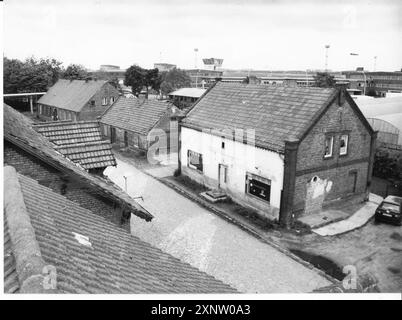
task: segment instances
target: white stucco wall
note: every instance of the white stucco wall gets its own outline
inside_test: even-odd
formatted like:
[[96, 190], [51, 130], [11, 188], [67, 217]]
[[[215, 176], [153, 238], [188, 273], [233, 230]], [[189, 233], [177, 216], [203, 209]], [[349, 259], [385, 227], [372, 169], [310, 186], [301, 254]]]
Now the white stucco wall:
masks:
[[[252, 207], [270, 218], [278, 218], [283, 181], [284, 165], [283, 156], [276, 153], [239, 142], [224, 139], [220, 137], [184, 127], [181, 128], [181, 159], [182, 173], [197, 181], [215, 189], [218, 185], [219, 164], [223, 164], [228, 166], [226, 189], [228, 194], [236, 201], [242, 204]], [[246, 176], [246, 171], [271, 180], [271, 188], [270, 203], [251, 195], [246, 194], [245, 190]], [[187, 150], [191, 150], [202, 154], [203, 158], [203, 174], [187, 166]], [[225, 148], [222, 150], [222, 141], [225, 141]]]

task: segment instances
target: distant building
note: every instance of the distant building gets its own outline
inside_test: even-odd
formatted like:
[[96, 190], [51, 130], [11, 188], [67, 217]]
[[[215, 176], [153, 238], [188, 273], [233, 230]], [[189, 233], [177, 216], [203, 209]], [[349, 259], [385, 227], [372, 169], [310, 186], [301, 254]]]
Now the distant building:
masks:
[[381, 119], [373, 118], [367, 118], [368, 121], [373, 129], [373, 130], [378, 131], [377, 140], [378, 142], [383, 143], [396, 145], [399, 144], [399, 140], [400, 130], [389, 122]]
[[[216, 82], [217, 79], [222, 82], [231, 83], [243, 83], [248, 78], [252, 78], [256, 77], [260, 83], [272, 86], [296, 86], [309, 87], [314, 86], [314, 77], [317, 73], [317, 71], [285, 71], [251, 70], [210, 70], [206, 69], [201, 70], [186, 70], [192, 79], [192, 87], [203, 87], [207, 88]], [[334, 78], [337, 83], [343, 83], [349, 88], [349, 82], [346, 78], [346, 76], [338, 72], [329, 72]]]
[[61, 79], [49, 89], [47, 93], [38, 100], [37, 107], [38, 116], [42, 119], [55, 121], [60, 120], [70, 120], [74, 121], [85, 120], [94, 120], [99, 116], [119, 97], [119, 93], [117, 89], [106, 81], [102, 80], [69, 80]]
[[167, 72], [177, 67], [175, 64], [163, 63], [154, 63], [154, 68], [158, 69], [159, 72]]
[[153, 129], [158, 129], [162, 130], [166, 133], [167, 143], [166, 147], [169, 148], [171, 144], [177, 149], [177, 131], [174, 135], [174, 140], [169, 140], [171, 128], [177, 129], [177, 122], [174, 116], [177, 109], [174, 105], [166, 101], [144, 99], [142, 98], [132, 98], [120, 97], [103, 115], [100, 120], [103, 135], [109, 139], [113, 143], [120, 144], [118, 146], [145, 151], [148, 150], [152, 143], [148, 140], [148, 136]]
[[99, 69], [94, 71], [89, 72], [89, 73], [91, 77], [103, 80], [108, 80], [106, 81], [117, 79], [120, 84], [122, 84], [124, 80], [125, 76], [126, 69], [122, 69], [118, 66], [114, 65], [101, 65]]
[[223, 63], [223, 59], [213, 58], [204, 58], [203, 61], [205, 68], [205, 69], [210, 70], [216, 70], [221, 68]]
[[[369, 120], [377, 122], [375, 124], [376, 130], [379, 130], [379, 139], [391, 139], [394, 141], [396, 134], [395, 127], [399, 132], [397, 142], [397, 144], [402, 145], [402, 96], [394, 96], [382, 98], [376, 98], [364, 96], [356, 96], [356, 103], [367, 118], [376, 119], [385, 121], [384, 123], [376, 120]], [[390, 135], [387, 133], [393, 133]], [[384, 136], [390, 136], [387, 138]]]
[[117, 71], [115, 70], [119, 71], [121, 70], [119, 66], [113, 65], [101, 65], [100, 67], [100, 71]]
[[296, 220], [321, 211], [323, 207], [336, 200], [348, 198], [365, 199], [368, 195], [374, 155], [375, 133], [353, 100], [345, 90], [333, 88], [272, 87], [263, 85], [231, 84], [219, 82], [202, 97], [181, 122], [180, 133], [179, 168], [183, 174], [202, 184], [225, 193], [242, 205], [252, 208], [268, 219], [277, 220], [286, 225], [290, 224]]
[[191, 80], [191, 86], [197, 88], [207, 88], [214, 83], [215, 83], [216, 79], [217, 78], [221, 78], [223, 74], [223, 71], [214, 70], [202, 69], [186, 69], [185, 71], [190, 78]]
[[344, 71], [343, 73], [346, 77], [346, 78], [350, 83], [350, 88], [353, 89], [361, 90], [367, 94], [373, 94], [381, 96], [385, 96], [386, 92], [402, 92], [402, 71], [389, 72], [379, 71], [373, 72], [365, 71], [362, 68], [357, 71]]
[[171, 102], [176, 106], [181, 109], [186, 108], [191, 106], [205, 93], [206, 89], [198, 88], [182, 88], [172, 92], [168, 95]]

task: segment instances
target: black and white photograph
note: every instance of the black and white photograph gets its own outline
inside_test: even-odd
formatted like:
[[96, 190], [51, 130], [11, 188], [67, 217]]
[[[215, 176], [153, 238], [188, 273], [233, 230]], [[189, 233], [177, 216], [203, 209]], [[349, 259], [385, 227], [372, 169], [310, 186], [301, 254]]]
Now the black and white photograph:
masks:
[[[3, 97], [2, 126], [3, 272], [3, 299], [112, 299], [155, 300], [143, 313], [152, 318], [231, 315], [252, 316], [257, 310], [246, 300], [299, 299], [315, 300], [352, 299], [402, 299], [402, 2], [395, 0], [304, 0], [300, 1], [282, 0], [114, 0], [7, 0], [1, 3], [2, 35], [1, 93]], [[177, 304], [192, 298], [192, 307]]]

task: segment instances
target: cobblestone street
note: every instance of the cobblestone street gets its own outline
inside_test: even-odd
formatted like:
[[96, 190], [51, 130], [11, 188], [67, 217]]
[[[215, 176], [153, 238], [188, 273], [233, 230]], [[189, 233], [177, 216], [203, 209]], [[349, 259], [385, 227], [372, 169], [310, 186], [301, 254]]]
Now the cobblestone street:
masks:
[[127, 177], [127, 190], [131, 197], [143, 196], [143, 200], [137, 199], [154, 217], [153, 221], [148, 223], [134, 216], [131, 219], [131, 232], [145, 241], [202, 270], [231, 285], [242, 292], [253, 293], [261, 293], [310, 292], [314, 289], [331, 284], [328, 280], [314, 271], [301, 264], [267, 244], [262, 242], [230, 223], [218, 217], [131, 165], [117, 158], [118, 167], [110, 167], [104, 172], [108, 177], [124, 189], [125, 183], [123, 176]]

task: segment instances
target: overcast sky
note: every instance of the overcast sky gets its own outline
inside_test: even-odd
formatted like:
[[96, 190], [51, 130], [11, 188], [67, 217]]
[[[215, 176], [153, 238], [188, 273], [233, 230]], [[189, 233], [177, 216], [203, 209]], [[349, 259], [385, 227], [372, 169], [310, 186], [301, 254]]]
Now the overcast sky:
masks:
[[[54, 57], [66, 63], [78, 63], [95, 70], [102, 64], [114, 64], [125, 68], [135, 63], [147, 68], [160, 61], [177, 64], [180, 68], [192, 68], [195, 64], [194, 48], [199, 48], [197, 66], [202, 67], [202, 57], [224, 58], [223, 68], [286, 70], [324, 69], [325, 63], [325, 45], [329, 43], [328, 69], [343, 70], [363, 66], [369, 70], [373, 70], [374, 56], [377, 56], [377, 70], [395, 71], [402, 69], [402, 0], [352, 1], [291, 1], [224, 0], [218, 1], [146, 0], [72, 0], [68, 1], [42, 0], [7, 0], [4, 7], [4, 31], [5, 37], [4, 48], [6, 57], [22, 59], [32, 55], [39, 57]], [[360, 56], [349, 56], [352, 51]]]

